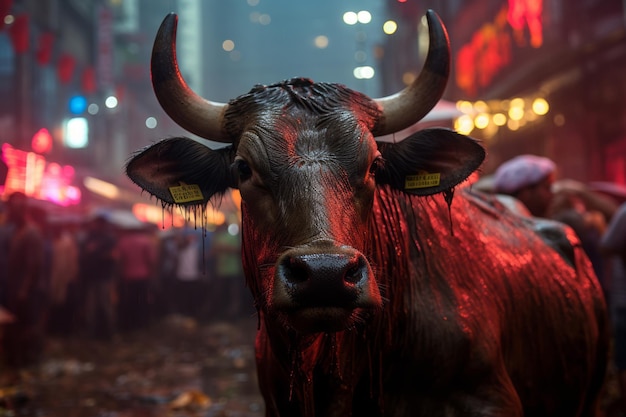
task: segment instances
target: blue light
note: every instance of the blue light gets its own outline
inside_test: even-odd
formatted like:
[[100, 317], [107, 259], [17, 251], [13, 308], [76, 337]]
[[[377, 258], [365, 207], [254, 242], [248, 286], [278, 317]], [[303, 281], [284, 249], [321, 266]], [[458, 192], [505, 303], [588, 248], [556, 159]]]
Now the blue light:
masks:
[[87, 101], [85, 97], [81, 96], [74, 96], [70, 98], [69, 103], [69, 111], [73, 114], [77, 115], [81, 114], [86, 110], [87, 106]]

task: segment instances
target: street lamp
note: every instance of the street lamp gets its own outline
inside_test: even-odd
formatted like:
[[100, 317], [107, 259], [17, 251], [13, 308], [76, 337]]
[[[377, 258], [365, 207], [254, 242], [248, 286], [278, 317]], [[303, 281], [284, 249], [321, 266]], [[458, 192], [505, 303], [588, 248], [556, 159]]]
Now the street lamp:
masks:
[[372, 17], [370, 12], [366, 10], [357, 12], [349, 11], [344, 13], [343, 18], [344, 23], [350, 25], [354, 25], [358, 23], [367, 24], [371, 22]]
[[116, 108], [118, 104], [118, 100], [117, 97], [113, 96], [110, 96], [105, 99], [105, 106], [110, 109], [112, 109]]
[[371, 22], [372, 17], [370, 12], [365, 10], [363, 11], [359, 11], [357, 14], [357, 19], [359, 23], [363, 24], [367, 24]]
[[[353, 71], [354, 77], [358, 79], [369, 79], [373, 78], [375, 72], [373, 67], [365, 65], [368, 57], [366, 50], [366, 42], [367, 36], [363, 29], [359, 27], [356, 36], [356, 46], [355, 59], [358, 65]], [[372, 19], [372, 16], [370, 12], [366, 10], [362, 10], [357, 12], [353, 11], [344, 12], [343, 19], [344, 23], [352, 26], [358, 24], [365, 25], [370, 23]]]

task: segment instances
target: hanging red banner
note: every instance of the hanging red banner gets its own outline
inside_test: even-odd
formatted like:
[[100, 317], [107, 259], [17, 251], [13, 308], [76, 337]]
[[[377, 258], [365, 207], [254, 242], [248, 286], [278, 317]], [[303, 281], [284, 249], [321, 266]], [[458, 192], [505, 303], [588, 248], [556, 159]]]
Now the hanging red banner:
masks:
[[45, 66], [51, 61], [54, 39], [54, 34], [50, 32], [46, 32], [39, 35], [38, 47], [36, 55], [37, 61], [40, 65]]
[[83, 93], [88, 94], [94, 93], [96, 90], [96, 77], [95, 68], [92, 66], [88, 66], [83, 70], [81, 84], [82, 89]]
[[29, 47], [29, 16], [26, 14], [23, 14], [16, 16], [14, 21], [11, 25], [9, 31], [10, 36], [15, 52], [19, 54], [28, 51]]
[[76, 62], [74, 57], [67, 53], [65, 53], [60, 56], [57, 66], [57, 74], [59, 79], [62, 84], [66, 84], [70, 82], [73, 76]]

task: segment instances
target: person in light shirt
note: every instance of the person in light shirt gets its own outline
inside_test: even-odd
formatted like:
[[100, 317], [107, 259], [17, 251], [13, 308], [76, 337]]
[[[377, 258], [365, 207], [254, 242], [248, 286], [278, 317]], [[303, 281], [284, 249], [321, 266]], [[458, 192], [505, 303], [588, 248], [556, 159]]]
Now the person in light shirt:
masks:
[[176, 312], [190, 318], [203, 321], [208, 319], [207, 312], [210, 308], [207, 304], [210, 277], [207, 270], [207, 256], [205, 252], [210, 244], [211, 238], [209, 233], [204, 237], [202, 230], [184, 229], [178, 234], [178, 255], [176, 267], [176, 277], [172, 295]]

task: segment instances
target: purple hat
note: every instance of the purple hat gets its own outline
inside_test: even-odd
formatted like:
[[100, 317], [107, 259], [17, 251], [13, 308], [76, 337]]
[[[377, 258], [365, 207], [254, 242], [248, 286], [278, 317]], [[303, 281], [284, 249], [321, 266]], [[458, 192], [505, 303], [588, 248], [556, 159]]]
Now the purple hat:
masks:
[[532, 185], [536, 184], [546, 178], [556, 170], [556, 166], [554, 162], [548, 158], [531, 155], [520, 155], [506, 162], [499, 166], [494, 175], [494, 188], [497, 193], [513, 194], [523, 188]]

